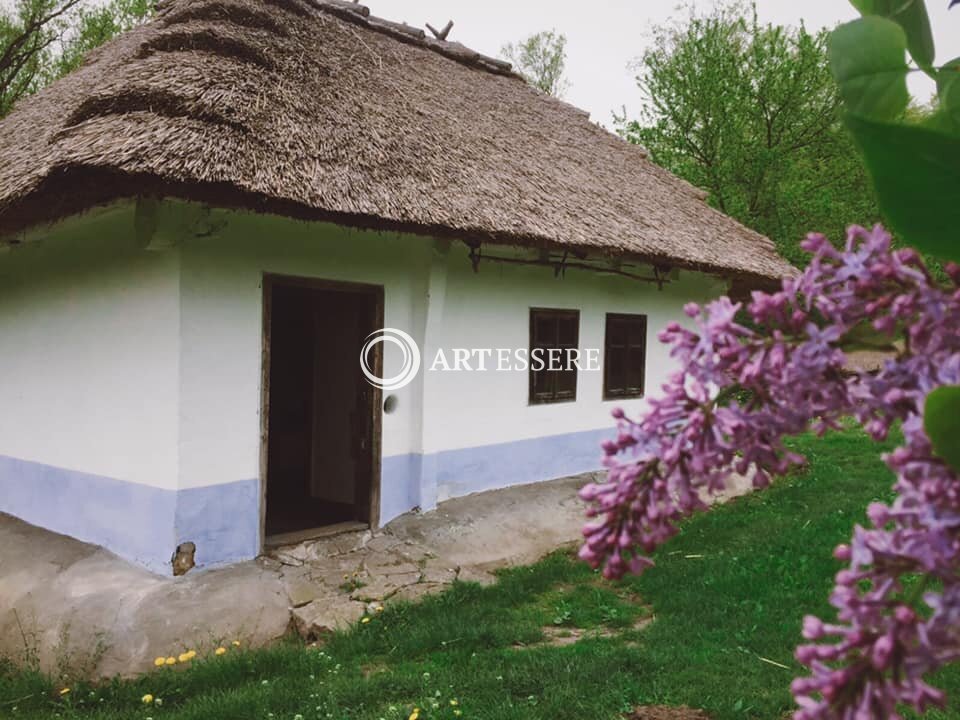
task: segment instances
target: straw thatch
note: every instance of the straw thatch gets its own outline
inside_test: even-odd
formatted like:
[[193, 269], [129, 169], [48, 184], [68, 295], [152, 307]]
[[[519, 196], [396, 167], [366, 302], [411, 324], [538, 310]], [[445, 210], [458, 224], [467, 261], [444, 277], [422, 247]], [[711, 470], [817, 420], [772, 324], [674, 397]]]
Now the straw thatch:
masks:
[[335, 0], [172, 0], [161, 6], [157, 18], [92, 52], [80, 69], [20, 104], [0, 125], [0, 234], [6, 235], [124, 197], [158, 195], [363, 227], [386, 228], [484, 242], [570, 248], [584, 252], [619, 255], [755, 279], [779, 277], [792, 270], [768, 240], [708, 207], [701, 192], [645, 159], [645, 153], [591, 123], [584, 112], [530, 88], [501, 61], [479, 55], [457, 43], [427, 38], [423, 31], [371, 17], [364, 6]]

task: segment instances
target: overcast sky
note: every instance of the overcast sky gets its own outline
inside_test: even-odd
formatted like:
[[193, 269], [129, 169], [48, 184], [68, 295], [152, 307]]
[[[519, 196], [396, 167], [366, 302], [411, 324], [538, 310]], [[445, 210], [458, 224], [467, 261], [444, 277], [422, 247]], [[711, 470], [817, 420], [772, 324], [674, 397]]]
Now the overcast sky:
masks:
[[[628, 64], [643, 51], [650, 38], [649, 28], [685, 12], [678, 9], [678, 0], [469, 0], [363, 0], [375, 15], [421, 27], [427, 22], [440, 29], [450, 18], [456, 23], [450, 37], [482, 53], [496, 56], [505, 43], [518, 40], [540, 30], [555, 29], [567, 36], [567, 74], [571, 84], [564, 99], [590, 112], [593, 119], [611, 126], [611, 112], [625, 106], [632, 117], [643, 103]], [[802, 21], [811, 30], [835, 25], [858, 16], [847, 0], [757, 0], [760, 21], [796, 26]], [[941, 63], [960, 56], [960, 6], [947, 13], [948, 0], [927, 0], [937, 47], [937, 60]], [[933, 90], [932, 83], [912, 72], [911, 89], [916, 98], [926, 101]], [[696, 6], [708, 9], [714, 3], [700, 1]]]

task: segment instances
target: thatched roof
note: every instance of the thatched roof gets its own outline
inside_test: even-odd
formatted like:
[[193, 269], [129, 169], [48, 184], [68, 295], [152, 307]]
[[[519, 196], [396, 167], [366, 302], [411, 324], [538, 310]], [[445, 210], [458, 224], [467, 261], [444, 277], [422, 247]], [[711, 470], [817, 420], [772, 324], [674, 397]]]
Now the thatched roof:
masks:
[[395, 229], [482, 242], [570, 248], [591, 253], [621, 255], [724, 274], [771, 279], [792, 271], [768, 240], [707, 206], [700, 191], [647, 160], [644, 152], [591, 123], [584, 112], [530, 88], [502, 62], [479, 55], [458, 44], [425, 37], [421, 31], [372, 18], [363, 6], [335, 0], [168, 0], [152, 20], [91, 53], [81, 68], [20, 104], [0, 125], [0, 236], [122, 198], [150, 194], [357, 226]]

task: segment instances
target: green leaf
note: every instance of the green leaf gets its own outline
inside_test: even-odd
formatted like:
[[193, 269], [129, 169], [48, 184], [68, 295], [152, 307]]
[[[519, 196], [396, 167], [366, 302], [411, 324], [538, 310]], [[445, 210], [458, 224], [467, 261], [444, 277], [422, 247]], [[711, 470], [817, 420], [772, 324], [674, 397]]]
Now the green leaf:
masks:
[[905, 59], [906, 38], [902, 29], [895, 22], [876, 16], [869, 16], [842, 25], [829, 35], [828, 54], [833, 74], [838, 83], [841, 95], [849, 110], [856, 115], [881, 120], [893, 119], [901, 115], [910, 100], [905, 79], [908, 70]]
[[935, 55], [935, 45], [924, 0], [850, 0], [862, 15], [887, 18], [897, 23], [903, 30], [906, 36], [908, 49], [919, 66], [926, 68], [932, 66]]
[[936, 454], [944, 460], [956, 471], [960, 472], [960, 386], [946, 386], [935, 389], [927, 396], [924, 412], [924, 429], [932, 444]]
[[891, 225], [907, 243], [942, 258], [960, 261], [960, 140], [958, 136], [923, 127], [882, 123], [847, 114], [846, 124], [860, 147], [875, 188], [881, 209]]
[[960, 77], [949, 84], [939, 96], [939, 103], [938, 112], [943, 115], [946, 119], [948, 127], [956, 134], [960, 134]]
[[944, 65], [937, 73], [938, 105], [938, 113], [942, 114], [947, 118], [948, 126], [953, 128], [960, 135], [960, 58], [955, 58]]

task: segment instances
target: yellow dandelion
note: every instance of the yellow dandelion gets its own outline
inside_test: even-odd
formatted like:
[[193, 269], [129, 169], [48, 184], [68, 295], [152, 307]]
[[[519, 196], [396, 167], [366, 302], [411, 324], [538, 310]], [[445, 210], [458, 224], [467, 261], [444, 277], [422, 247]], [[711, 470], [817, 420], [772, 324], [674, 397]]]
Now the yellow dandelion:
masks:
[[60, 696], [64, 696], [71, 692], [71, 690], [69, 687], [65, 687], [59, 691]]
[[419, 716], [419, 709], [414, 709], [414, 710], [409, 716], [408, 720], [418, 720]]
[[187, 655], [189, 660], [193, 659], [197, 656], [197, 652], [194, 650], [188, 650], [186, 654]]
[[240, 647], [241, 644], [239, 640], [234, 640], [231, 644], [235, 647]]
[[224, 655], [227, 651], [226, 648], [222, 647], [218, 647], [215, 651], [215, 655], [220, 656]]
[[180, 663], [184, 663], [189, 662], [190, 658], [190, 656], [188, 652], [184, 652], [179, 655], [177, 659]]
[[159, 667], [163, 666], [166, 662], [166, 658], [161, 656], [162, 657], [157, 657], [154, 662], [155, 667]]
[[370, 618], [368, 617], [363, 617], [361, 621], [362, 624], [366, 624], [370, 622]]
[[384, 607], [382, 606], [377, 606], [374, 610], [378, 613], [380, 613], [384, 611]]
[[455, 707], [459, 704], [457, 700], [455, 699], [451, 699], [449, 702], [450, 705]]
[[176, 664], [177, 662], [177, 658], [172, 656], [166, 658], [165, 663], [167, 666], [171, 666]]
[[148, 694], [143, 695], [142, 700], [143, 704], [151, 704], [154, 700], [154, 699], [153, 695], [148, 693]]

